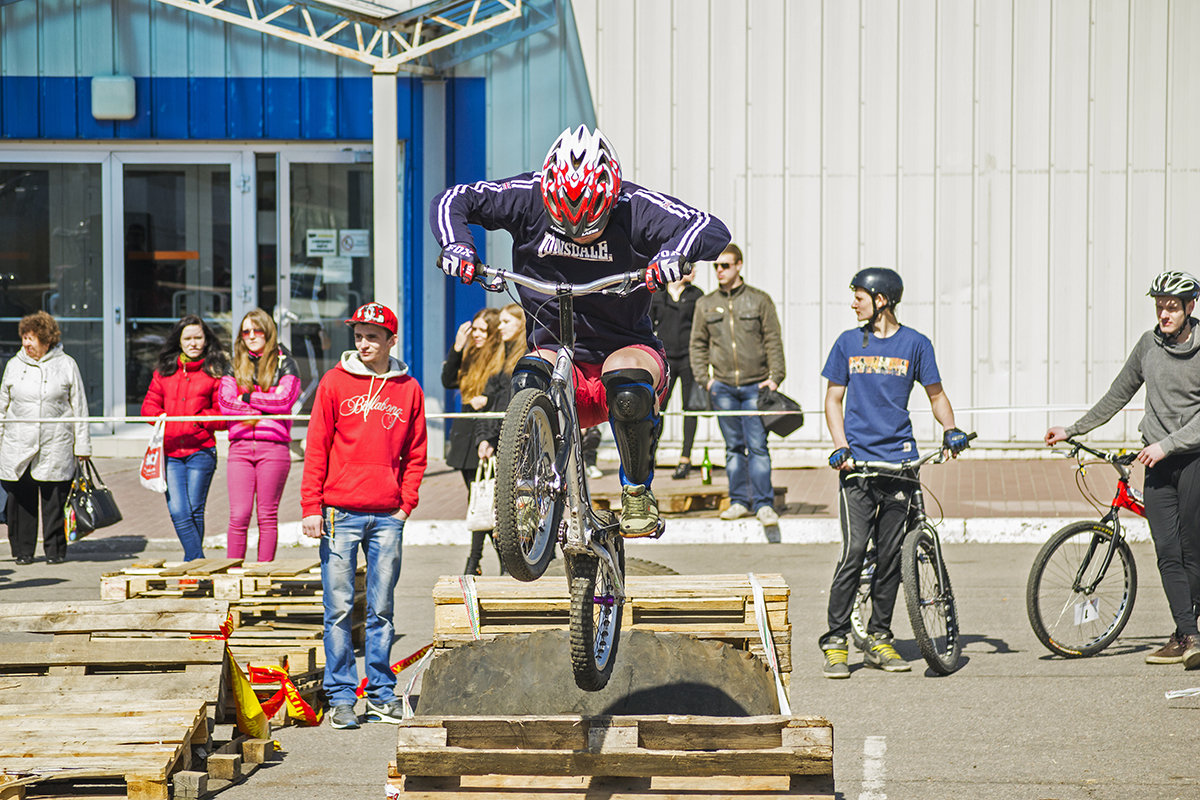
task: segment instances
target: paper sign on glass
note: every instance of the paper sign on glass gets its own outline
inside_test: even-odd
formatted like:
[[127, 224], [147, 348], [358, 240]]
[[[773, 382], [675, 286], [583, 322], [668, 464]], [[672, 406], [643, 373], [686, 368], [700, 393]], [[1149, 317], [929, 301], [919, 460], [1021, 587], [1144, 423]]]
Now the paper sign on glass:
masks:
[[306, 234], [306, 257], [334, 256], [338, 255], [337, 247], [338, 242], [336, 229], [307, 229]]
[[366, 229], [340, 229], [339, 234], [339, 255], [346, 257], [370, 257], [370, 231]]

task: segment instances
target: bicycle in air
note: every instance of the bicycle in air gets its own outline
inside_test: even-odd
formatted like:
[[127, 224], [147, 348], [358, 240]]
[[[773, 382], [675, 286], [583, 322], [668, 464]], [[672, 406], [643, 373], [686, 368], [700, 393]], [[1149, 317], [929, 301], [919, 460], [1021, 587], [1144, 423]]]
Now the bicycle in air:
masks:
[[[915, 487], [911, 496], [909, 517], [901, 548], [901, 576], [909, 619], [918, 648], [930, 669], [940, 675], [952, 674], [959, 664], [962, 646], [957, 608], [937, 528], [926, 513], [924, 495], [919, 476], [919, 468], [927, 464], [941, 464], [949, 458], [943, 449], [935, 449], [920, 459], [898, 463], [852, 460], [848, 477], [887, 477], [911, 482]], [[863, 649], [868, 635], [867, 626], [871, 612], [871, 593], [876, 571], [875, 547], [872, 541], [868, 549], [851, 618], [851, 638], [859, 649]], [[970, 433], [967, 441], [975, 440], [977, 433]]]
[[1026, 600], [1028, 618], [1037, 638], [1051, 652], [1068, 658], [1090, 656], [1100, 652], [1113, 642], [1124, 628], [1132, 612], [1137, 591], [1137, 576], [1134, 557], [1121, 528], [1120, 511], [1124, 509], [1145, 517], [1143, 496], [1130, 483], [1130, 466], [1136, 458], [1137, 452], [1120, 454], [1094, 449], [1069, 437], [1065, 441], [1071, 448], [1068, 457], [1077, 459], [1076, 480], [1081, 492], [1093, 504], [1103, 508], [1083, 482], [1087, 467], [1080, 454], [1087, 453], [1110, 465], [1118, 474], [1116, 490], [1108, 509], [1099, 520], [1072, 522], [1054, 533], [1043, 546], [1034, 560], [1027, 583]]
[[[598, 691], [607, 684], [616, 660], [623, 607], [626, 599], [624, 545], [615, 514], [593, 509], [586, 478], [575, 399], [576, 393], [573, 368], [575, 344], [573, 298], [598, 293], [625, 296], [645, 286], [646, 270], [636, 270], [580, 284], [544, 281], [497, 268], [481, 265], [478, 277], [489, 291], [503, 291], [507, 281], [560, 301], [560, 341], [548, 393], [529, 387], [513, 396], [501, 426], [496, 481], [496, 538], [505, 568], [516, 580], [531, 581], [541, 578], [553, 557], [556, 545], [562, 549], [570, 591], [570, 656], [576, 684], [585, 691]], [[661, 521], [653, 536], [661, 535], [664, 525]]]

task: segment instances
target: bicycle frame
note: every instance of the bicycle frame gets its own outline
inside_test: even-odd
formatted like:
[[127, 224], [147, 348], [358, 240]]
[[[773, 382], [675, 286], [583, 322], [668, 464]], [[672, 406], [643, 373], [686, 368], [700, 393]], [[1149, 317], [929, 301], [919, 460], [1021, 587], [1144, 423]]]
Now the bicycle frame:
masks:
[[483, 286], [490, 291], [500, 291], [505, 281], [510, 281], [539, 293], [559, 298], [560, 341], [552, 372], [549, 396], [558, 413], [561, 444], [554, 466], [554, 492], [566, 492], [566, 531], [558, 540], [565, 553], [576, 555], [589, 554], [600, 560], [612, 578], [617, 601], [625, 598], [624, 577], [618, 566], [613, 537], [619, 536], [614, 525], [604, 525], [594, 512], [584, 471], [581, 444], [582, 437], [578, 421], [574, 370], [575, 342], [573, 300], [575, 296], [597, 293], [628, 294], [642, 284], [644, 271], [632, 271], [582, 284], [559, 283], [540, 280], [502, 269], [481, 265], [479, 274], [486, 279]]
[[[1085, 587], [1081, 582], [1088, 569], [1096, 551], [1097, 539], [1093, 536], [1074, 580], [1073, 590], [1092, 594], [1106, 575], [1123, 535], [1118, 512], [1123, 508], [1129, 510], [1141, 517], [1145, 517], [1144, 503], [1129, 483], [1131, 473], [1126, 462], [1132, 462], [1132, 457], [1115, 455], [1092, 448], [1069, 437], [1066, 442], [1073, 447], [1068, 457], [1078, 458], [1080, 452], [1084, 451], [1099, 458], [1117, 470], [1119, 476], [1116, 491], [1107, 513], [1102, 516], [1100, 521], [1111, 526], [1113, 532], [1099, 568], [1093, 580]], [[1082, 462], [1077, 469], [1083, 470]]]

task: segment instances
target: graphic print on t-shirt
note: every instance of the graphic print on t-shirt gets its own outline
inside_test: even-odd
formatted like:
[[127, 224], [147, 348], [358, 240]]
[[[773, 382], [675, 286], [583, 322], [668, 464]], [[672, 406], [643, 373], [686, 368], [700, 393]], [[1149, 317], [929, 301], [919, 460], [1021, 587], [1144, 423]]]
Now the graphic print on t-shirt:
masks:
[[907, 375], [910, 361], [903, 358], [878, 356], [853, 356], [849, 358], [848, 370], [850, 374], [878, 374], [898, 376]]

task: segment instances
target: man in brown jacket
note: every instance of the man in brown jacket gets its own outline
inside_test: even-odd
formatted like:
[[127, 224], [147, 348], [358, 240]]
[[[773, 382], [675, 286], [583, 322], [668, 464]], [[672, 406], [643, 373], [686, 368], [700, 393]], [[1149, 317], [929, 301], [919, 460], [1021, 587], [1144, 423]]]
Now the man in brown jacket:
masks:
[[[697, 300], [690, 344], [690, 361], [696, 381], [702, 383], [710, 393], [715, 410], [756, 410], [760, 389], [777, 390], [786, 374], [780, 326], [770, 294], [747, 285], [741, 277], [743, 254], [735, 244], [729, 244], [715, 262], [719, 289]], [[719, 515], [730, 521], [754, 513], [764, 525], [777, 524], [766, 431], [760, 416], [720, 416], [718, 420], [726, 446], [726, 460], [731, 506]]]

